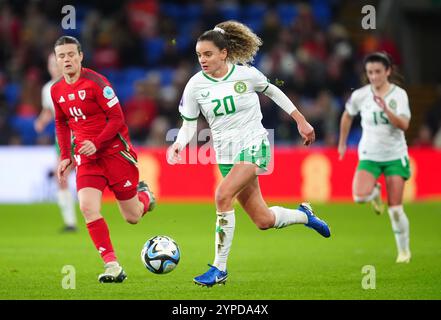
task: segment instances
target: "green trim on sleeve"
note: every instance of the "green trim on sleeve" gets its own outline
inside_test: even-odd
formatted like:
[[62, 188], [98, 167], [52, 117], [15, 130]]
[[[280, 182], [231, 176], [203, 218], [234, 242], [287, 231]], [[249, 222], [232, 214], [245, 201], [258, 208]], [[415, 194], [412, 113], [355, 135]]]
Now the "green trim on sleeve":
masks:
[[194, 121], [198, 119], [199, 117], [192, 118], [188, 118], [181, 114], [181, 117], [185, 120], [190, 121]]
[[263, 93], [268, 89], [269, 85], [267, 85], [263, 91], [260, 93]]

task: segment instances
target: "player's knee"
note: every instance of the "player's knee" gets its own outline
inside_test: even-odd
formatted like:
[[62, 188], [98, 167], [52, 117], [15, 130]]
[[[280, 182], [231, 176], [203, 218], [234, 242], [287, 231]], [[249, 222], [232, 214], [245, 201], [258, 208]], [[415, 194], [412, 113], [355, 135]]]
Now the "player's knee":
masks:
[[215, 200], [217, 208], [228, 207], [231, 205], [233, 198], [231, 194], [230, 194], [222, 188], [218, 188], [216, 191], [215, 196]]
[[85, 218], [87, 219], [85, 220], [95, 220], [100, 217], [100, 215], [99, 208], [98, 208], [90, 203], [86, 202], [82, 202], [84, 203], [80, 203], [80, 210]]
[[274, 222], [269, 219], [259, 219], [254, 221], [255, 224], [259, 230], [266, 230], [272, 228], [274, 224]]

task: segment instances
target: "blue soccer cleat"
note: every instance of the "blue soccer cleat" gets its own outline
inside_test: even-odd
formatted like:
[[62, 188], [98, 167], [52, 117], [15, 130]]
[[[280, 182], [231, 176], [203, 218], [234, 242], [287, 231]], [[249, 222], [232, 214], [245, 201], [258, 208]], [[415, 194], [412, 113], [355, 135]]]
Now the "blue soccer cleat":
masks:
[[210, 287], [216, 284], [225, 284], [225, 283], [227, 279], [228, 275], [227, 271], [222, 271], [220, 270], [216, 267], [209, 264], [207, 265], [211, 267], [210, 268], [207, 272], [201, 275], [194, 278], [193, 281], [197, 284], [203, 286]]
[[331, 236], [330, 230], [328, 226], [325, 222], [314, 215], [313, 210], [310, 204], [308, 203], [301, 203], [298, 209], [306, 214], [308, 218], [308, 223], [305, 224], [305, 226], [311, 228], [315, 230], [324, 237], [327, 238]]

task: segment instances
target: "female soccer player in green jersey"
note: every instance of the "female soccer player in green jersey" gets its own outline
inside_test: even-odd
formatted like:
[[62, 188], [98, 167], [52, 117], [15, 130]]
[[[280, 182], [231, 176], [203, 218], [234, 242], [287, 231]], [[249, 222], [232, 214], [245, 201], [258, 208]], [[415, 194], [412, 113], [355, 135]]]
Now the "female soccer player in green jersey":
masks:
[[177, 163], [180, 152], [194, 136], [198, 117], [201, 111], [207, 121], [211, 130], [217, 163], [224, 178], [217, 188], [215, 198], [217, 214], [214, 263], [206, 273], [194, 278], [195, 283], [206, 286], [211, 286], [217, 283], [225, 283], [228, 275], [226, 266], [235, 228], [235, 214], [233, 203], [236, 198], [259, 229], [282, 228], [292, 224], [303, 224], [315, 230], [325, 237], [330, 237], [330, 231], [326, 223], [315, 216], [309, 203], [302, 203], [296, 210], [276, 206], [269, 209], [262, 196], [257, 175], [266, 171], [270, 160], [270, 148], [266, 129], [261, 125], [262, 115], [257, 93], [263, 93], [269, 97], [295, 120], [300, 134], [305, 145], [310, 145], [315, 139], [314, 129], [280, 89], [268, 82], [267, 78], [254, 67], [249, 66], [262, 43], [259, 37], [243, 24], [233, 21], [219, 23], [213, 30], [206, 31], [197, 39], [196, 52], [202, 70], [193, 76], [186, 85], [179, 108], [183, 123], [175, 143], [169, 148], [167, 156], [169, 163]]
[[397, 263], [409, 263], [411, 256], [409, 245], [409, 221], [403, 209], [402, 202], [405, 181], [410, 177], [410, 171], [408, 154], [404, 131], [408, 129], [411, 116], [408, 98], [406, 91], [390, 81], [393, 72], [391, 60], [388, 55], [380, 52], [376, 52], [367, 56], [364, 60], [364, 67], [369, 84], [359, 89], [354, 91], [347, 103], [341, 119], [338, 152], [342, 160], [346, 150], [346, 142], [354, 116], [360, 113], [363, 132], [358, 148], [359, 163], [353, 179], [353, 197], [356, 203], [372, 202], [375, 211], [380, 215], [383, 211], [383, 204], [381, 200], [381, 185], [376, 181], [382, 173], [385, 177], [388, 200], [388, 210], [395, 236], [398, 252]]

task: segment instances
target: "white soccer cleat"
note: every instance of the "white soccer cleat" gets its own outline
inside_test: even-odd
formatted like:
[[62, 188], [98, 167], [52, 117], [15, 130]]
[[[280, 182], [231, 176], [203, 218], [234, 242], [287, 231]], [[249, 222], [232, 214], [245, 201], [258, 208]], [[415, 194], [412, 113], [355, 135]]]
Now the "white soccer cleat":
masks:
[[411, 254], [409, 250], [408, 252], [400, 252], [398, 255], [397, 260], [396, 258], [396, 263], [409, 263], [411, 258]]
[[373, 208], [376, 214], [380, 215], [383, 213], [384, 209], [384, 205], [382, 201], [381, 194], [381, 184], [377, 182], [374, 188], [377, 188], [378, 190], [378, 194], [371, 202]]
[[104, 273], [99, 275], [98, 278], [99, 282], [104, 283], [118, 283], [123, 281], [125, 280], [127, 276], [124, 271], [122, 267], [120, 266], [118, 262], [110, 262], [106, 264], [105, 265], [105, 269]]

